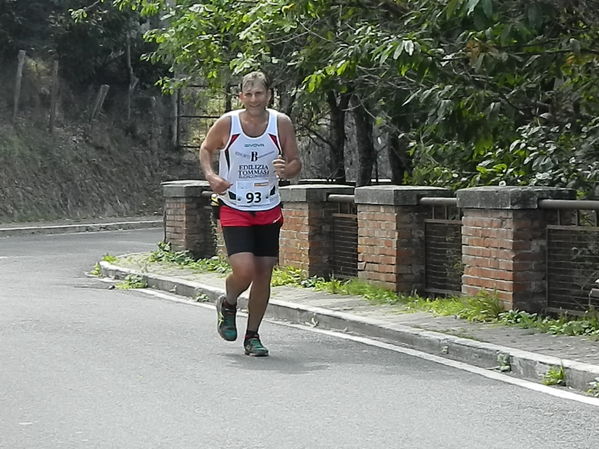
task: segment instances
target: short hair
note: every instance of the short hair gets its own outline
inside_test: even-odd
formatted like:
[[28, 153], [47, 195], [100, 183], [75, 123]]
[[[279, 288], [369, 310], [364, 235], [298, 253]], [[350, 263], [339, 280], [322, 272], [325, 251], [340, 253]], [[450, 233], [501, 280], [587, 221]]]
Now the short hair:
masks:
[[270, 90], [270, 83], [268, 77], [261, 71], [254, 71], [247, 74], [242, 78], [240, 85], [240, 89], [242, 92], [244, 88], [249, 85], [253, 85], [257, 82], [262, 83], [266, 90]]

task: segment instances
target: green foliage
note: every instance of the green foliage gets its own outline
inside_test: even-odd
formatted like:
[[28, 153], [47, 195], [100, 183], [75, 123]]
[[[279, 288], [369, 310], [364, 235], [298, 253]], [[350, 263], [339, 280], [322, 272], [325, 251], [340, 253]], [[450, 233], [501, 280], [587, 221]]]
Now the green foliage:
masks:
[[131, 67], [142, 86], [153, 85], [165, 70], [163, 65], [152, 65], [141, 59], [142, 54], [153, 51], [154, 46], [145, 42], [142, 37], [144, 21], [138, 11], [130, 9], [119, 10], [109, 2], [99, 2], [91, 5], [85, 0], [68, 0], [63, 3], [63, 9], [51, 17], [50, 26], [64, 76], [73, 81], [82, 84], [92, 81], [114, 85], [128, 85], [130, 76], [127, 59], [127, 45], [129, 41], [131, 54]]
[[562, 316], [558, 318], [553, 318], [546, 316], [541, 316], [535, 313], [530, 313], [514, 310], [500, 313], [498, 319], [498, 323], [529, 329], [534, 329], [539, 331], [556, 335], [584, 336], [599, 340], [599, 318], [596, 311], [591, 310], [583, 317], [578, 317]]
[[598, 377], [594, 379], [596, 380], [590, 382], [589, 385], [590, 388], [587, 391], [587, 393], [595, 397], [599, 397], [599, 377]]
[[60, 8], [60, 0], [40, 1], [0, 0], [0, 60], [15, 60], [18, 50], [26, 50], [30, 55], [41, 50], [47, 50], [53, 48], [48, 42], [49, 34], [47, 24], [48, 17]]
[[[70, 81], [82, 84], [91, 82], [115, 85], [128, 85], [130, 75], [127, 60], [127, 41], [130, 45], [131, 55], [131, 67], [141, 86], [153, 85], [167, 69], [162, 65], [153, 65], [140, 59], [142, 54], [153, 50], [154, 46], [144, 41], [142, 37], [143, 29], [148, 26], [138, 10], [126, 9], [119, 10], [109, 2], [101, 1], [93, 2], [78, 0], [23, 1], [15, 0], [0, 0], [0, 60], [14, 61], [18, 50], [26, 50], [28, 55], [41, 59], [51, 56], [59, 59], [62, 77]], [[144, 13], [152, 12], [152, 8], [144, 8]]]
[[102, 274], [101, 267], [99, 263], [96, 263], [91, 270], [90, 269], [89, 275], [98, 277], [99, 276]]
[[180, 265], [184, 265], [194, 263], [196, 259], [193, 259], [188, 251], [172, 251], [170, 243], [166, 242], [158, 242], [158, 248], [150, 253], [149, 258], [148, 257], [149, 262], [161, 262], [172, 263]]
[[[587, 195], [599, 180], [598, 158], [599, 126], [596, 111], [599, 104], [599, 13], [591, 1], [527, 0], [430, 0], [335, 2], [320, 0], [241, 2], [232, 0], [182, 1], [146, 0], [19, 2], [15, 0], [0, 0], [0, 47], [13, 56], [19, 39], [17, 28], [32, 25], [28, 17], [45, 13], [50, 27], [48, 46], [57, 50], [65, 73], [83, 82], [90, 80], [121, 83], [129, 81], [125, 55], [127, 35], [131, 43], [135, 73], [147, 82], [161, 77], [159, 83], [166, 91], [200, 78], [219, 89], [247, 70], [261, 68], [272, 75], [283, 106], [310, 135], [335, 147], [321, 127], [332, 105], [330, 98], [351, 97], [351, 110], [365, 110], [382, 135], [401, 137], [401, 155], [412, 168], [405, 176], [405, 182], [456, 188], [478, 185], [543, 185], [572, 187]], [[150, 69], [147, 62], [160, 64], [159, 70]], [[140, 43], [143, 32], [149, 44]]]
[[[588, 167], [584, 161], [596, 159], [597, 122], [595, 113], [599, 96], [597, 44], [599, 17], [589, 0], [575, 0], [566, 7], [558, 0], [525, 1], [467, 0], [431, 0], [336, 2], [313, 0], [257, 2], [235, 2], [231, 0], [181, 1], [171, 8], [164, 3], [144, 0], [119, 0], [117, 4], [153, 12], [162, 7], [170, 26], [149, 31], [145, 36], [159, 46], [149, 59], [166, 62], [180, 73], [202, 77], [215, 85], [224, 85], [233, 75], [258, 67], [274, 73], [281, 86], [292, 89], [298, 115], [317, 120], [328, 92], [350, 93], [357, 104], [368, 109], [382, 131], [400, 134], [408, 143], [414, 169], [408, 181], [417, 184], [436, 184], [454, 188], [485, 184], [525, 184], [566, 186], [588, 191], [599, 178], [595, 165]], [[190, 78], [162, 80], [167, 88]]]
[[545, 385], [566, 385], [566, 376], [564, 367], [561, 365], [559, 366], [550, 367], [547, 371], [543, 377], [542, 382]]
[[371, 302], [381, 304], [395, 304], [401, 299], [397, 294], [390, 290], [356, 279], [345, 280], [333, 279], [327, 281], [320, 279], [314, 283], [315, 290], [325, 291], [329, 293], [338, 294], [361, 296]]
[[511, 363], [511, 359], [509, 354], [501, 353], [497, 356], [498, 366], [498, 370], [501, 372], [510, 372], [512, 368]]
[[107, 253], [107, 254], [104, 255], [101, 260], [110, 263], [117, 263], [119, 259], [115, 256]]
[[271, 283], [273, 287], [286, 285], [295, 286], [303, 286], [305, 281], [307, 280], [307, 276], [304, 270], [289, 266], [291, 267], [275, 267], [272, 278]]
[[216, 256], [208, 259], [196, 259], [187, 251], [172, 251], [170, 243], [164, 242], [159, 242], [157, 250], [150, 253], [148, 257], [148, 262], [171, 263], [185, 268], [202, 272], [207, 272], [228, 273], [230, 270], [230, 266], [227, 261]]
[[147, 288], [148, 286], [147, 282], [143, 276], [135, 274], [129, 274], [120, 282], [114, 285], [116, 288], [125, 290], [128, 289], [132, 289]]
[[491, 322], [496, 321], [502, 310], [500, 302], [496, 296], [482, 291], [479, 295], [473, 297], [465, 296], [442, 298], [432, 298], [410, 297], [406, 297], [406, 305], [409, 309], [427, 311], [442, 316], [455, 316], [469, 321], [484, 322]]

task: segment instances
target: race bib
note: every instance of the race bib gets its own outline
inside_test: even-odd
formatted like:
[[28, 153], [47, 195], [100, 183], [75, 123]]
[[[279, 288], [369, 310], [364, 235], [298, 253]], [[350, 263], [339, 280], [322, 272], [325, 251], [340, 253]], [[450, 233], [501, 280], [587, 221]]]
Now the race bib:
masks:
[[255, 205], [267, 203], [270, 201], [270, 191], [271, 187], [267, 179], [255, 179], [250, 181], [237, 181], [236, 186], [236, 200], [239, 205]]

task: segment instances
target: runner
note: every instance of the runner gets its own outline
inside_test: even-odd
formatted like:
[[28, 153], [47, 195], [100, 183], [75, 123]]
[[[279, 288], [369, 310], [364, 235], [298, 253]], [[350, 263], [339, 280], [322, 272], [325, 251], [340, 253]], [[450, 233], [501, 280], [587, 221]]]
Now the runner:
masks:
[[[245, 354], [253, 356], [266, 356], [270, 353], [262, 344], [258, 331], [270, 298], [270, 283], [273, 269], [278, 260], [280, 230], [283, 223], [283, 218], [277, 182], [297, 176], [301, 169], [294, 128], [288, 116], [268, 108], [271, 97], [271, 90], [266, 76], [261, 72], [252, 72], [243, 77], [239, 97], [244, 108], [227, 113], [218, 119], [210, 129], [200, 149], [200, 165], [213, 191], [219, 195], [221, 225], [232, 273], [226, 278], [225, 287], [226, 294], [217, 300], [218, 332], [226, 341], [237, 340], [236, 315], [238, 297], [249, 288], [248, 318], [244, 342]], [[219, 174], [212, 169], [216, 153], [219, 157]]]

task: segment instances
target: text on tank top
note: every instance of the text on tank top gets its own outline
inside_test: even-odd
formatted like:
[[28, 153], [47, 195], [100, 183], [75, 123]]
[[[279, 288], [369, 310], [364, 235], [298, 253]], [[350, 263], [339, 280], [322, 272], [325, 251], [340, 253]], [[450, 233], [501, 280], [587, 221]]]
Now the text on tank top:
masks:
[[255, 137], [248, 136], [243, 131], [239, 115], [243, 110], [232, 111], [228, 114], [231, 119], [229, 140], [224, 150], [220, 152], [219, 169], [219, 175], [232, 184], [228, 191], [221, 195], [222, 201], [229, 206], [240, 210], [253, 211], [268, 210], [280, 204], [280, 196], [278, 190], [278, 180], [272, 162], [281, 155], [281, 151], [277, 123], [277, 112], [271, 109], [267, 109], [269, 115], [267, 127], [262, 135]]

